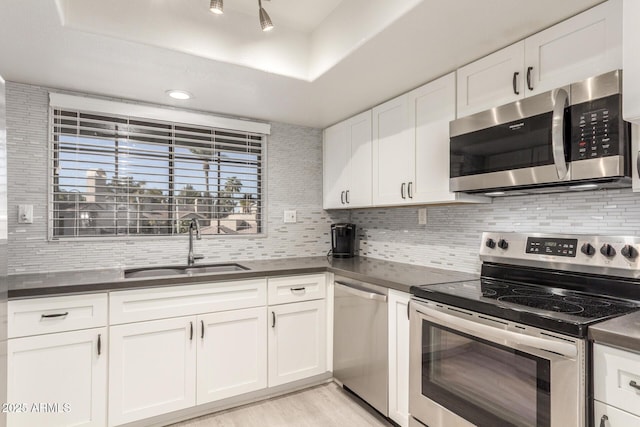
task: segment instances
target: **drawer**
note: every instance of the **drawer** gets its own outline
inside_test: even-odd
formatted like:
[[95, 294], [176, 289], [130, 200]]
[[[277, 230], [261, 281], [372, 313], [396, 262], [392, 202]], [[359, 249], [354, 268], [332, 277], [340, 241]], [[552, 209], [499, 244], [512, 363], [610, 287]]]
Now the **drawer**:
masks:
[[110, 292], [110, 324], [118, 324], [150, 320], [253, 307], [266, 305], [266, 278], [248, 280], [221, 282], [216, 282], [194, 285], [181, 285], [159, 288], [153, 288], [124, 291]]
[[640, 418], [629, 413], [597, 401], [594, 401], [594, 420], [593, 427], [623, 427], [640, 426]]
[[93, 294], [13, 300], [8, 301], [7, 307], [8, 313], [8, 338], [60, 332], [98, 327], [107, 326], [108, 301], [106, 292], [99, 294]]
[[594, 398], [609, 405], [640, 416], [640, 354], [622, 350], [599, 344], [594, 344]]
[[311, 275], [304, 275], [268, 278], [268, 304], [271, 305], [326, 298], [326, 274], [313, 274]]

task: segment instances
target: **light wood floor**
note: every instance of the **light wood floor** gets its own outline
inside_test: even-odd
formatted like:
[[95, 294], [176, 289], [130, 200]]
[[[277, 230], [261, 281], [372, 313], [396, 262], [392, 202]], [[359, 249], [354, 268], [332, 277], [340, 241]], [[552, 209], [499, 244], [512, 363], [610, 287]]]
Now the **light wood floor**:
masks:
[[374, 415], [359, 404], [349, 395], [332, 382], [298, 392], [263, 401], [175, 424], [170, 427], [332, 427], [387, 427], [392, 426], [378, 415]]

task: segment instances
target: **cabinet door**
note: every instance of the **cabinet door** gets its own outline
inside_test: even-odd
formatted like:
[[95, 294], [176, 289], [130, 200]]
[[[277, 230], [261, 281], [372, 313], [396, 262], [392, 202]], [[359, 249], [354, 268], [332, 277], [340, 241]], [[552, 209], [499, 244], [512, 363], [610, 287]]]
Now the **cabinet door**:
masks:
[[269, 307], [268, 319], [269, 325], [269, 387], [275, 386], [324, 373], [326, 369], [326, 311], [324, 299], [304, 302], [279, 305]]
[[594, 401], [594, 421], [592, 425], [598, 427], [627, 427], [640, 426], [640, 417], [636, 416], [624, 411], [618, 409], [612, 406], [604, 404], [598, 401]]
[[[518, 42], [458, 69], [457, 74], [458, 79], [457, 88], [457, 117], [465, 116], [521, 99], [525, 94], [524, 81], [524, 42]], [[515, 79], [515, 91], [514, 88], [514, 77]]]
[[409, 294], [389, 289], [388, 304], [389, 338], [389, 417], [402, 427], [407, 427], [409, 420], [409, 323], [408, 313]]
[[345, 193], [349, 184], [349, 161], [351, 154], [351, 148], [348, 139], [348, 128], [346, 120], [324, 130], [323, 150], [323, 209], [341, 208], [345, 208]]
[[196, 316], [126, 324], [110, 327], [111, 344], [110, 348], [109, 391], [109, 425], [114, 426], [194, 406], [196, 402]]
[[8, 403], [25, 405], [8, 409], [8, 425], [17, 427], [48, 426], [106, 426], [107, 386], [107, 328], [92, 329], [13, 339], [8, 340]]
[[197, 405], [265, 388], [267, 387], [267, 313], [265, 307], [215, 313], [198, 316], [197, 391]]
[[407, 93], [406, 94], [373, 108], [373, 151], [372, 155], [373, 161], [373, 205], [389, 205], [402, 204], [407, 201], [407, 184], [413, 180], [414, 172], [414, 140], [409, 121]]
[[372, 130], [371, 109], [348, 120], [348, 135], [351, 147], [349, 161], [349, 184], [347, 188], [346, 200], [348, 207], [354, 208], [371, 206], [372, 202]]
[[611, 0], [597, 6], [532, 36], [525, 40], [525, 72], [531, 66], [531, 82], [533, 90], [526, 89], [527, 96], [540, 93], [613, 70], [622, 68], [622, 7], [621, 0]]
[[415, 128], [415, 180], [412, 186], [412, 197], [411, 202], [418, 203], [441, 202], [455, 200], [455, 195], [449, 192], [449, 122], [455, 118], [455, 73], [452, 73], [423, 86], [409, 93], [410, 112]]
[[[640, 25], [638, 25], [638, 17], [640, 17], [640, 3], [636, 0], [623, 0], [623, 75], [623, 117], [625, 120], [640, 124], [640, 79], [633, 77], [640, 75], [640, 46]], [[628, 75], [633, 78], [625, 78]]]

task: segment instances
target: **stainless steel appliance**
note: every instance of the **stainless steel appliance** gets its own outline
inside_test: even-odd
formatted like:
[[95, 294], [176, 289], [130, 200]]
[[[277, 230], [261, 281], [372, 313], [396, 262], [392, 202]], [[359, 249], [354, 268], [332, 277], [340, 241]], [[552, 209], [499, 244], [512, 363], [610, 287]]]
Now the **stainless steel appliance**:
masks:
[[590, 324], [640, 309], [640, 263], [639, 258], [640, 238], [508, 233], [484, 233], [480, 253], [483, 262], [481, 278], [473, 281], [413, 287], [410, 314], [410, 401], [411, 425], [435, 427], [470, 426], [582, 427], [587, 425], [589, 402], [587, 331]]
[[513, 193], [565, 191], [603, 187], [623, 187], [631, 185], [630, 124], [622, 120], [622, 72], [618, 70], [486, 111], [452, 121], [450, 125], [450, 190], [474, 193], [486, 193], [493, 196]]
[[334, 280], [335, 285], [334, 300], [334, 378], [345, 387], [360, 397], [383, 415], [388, 416], [388, 377], [387, 298], [388, 292], [386, 288], [343, 277], [336, 276]]
[[334, 258], [349, 258], [355, 256], [357, 252], [356, 243], [356, 232], [357, 228], [355, 224], [346, 223], [331, 224], [331, 238], [332, 246], [331, 253]]

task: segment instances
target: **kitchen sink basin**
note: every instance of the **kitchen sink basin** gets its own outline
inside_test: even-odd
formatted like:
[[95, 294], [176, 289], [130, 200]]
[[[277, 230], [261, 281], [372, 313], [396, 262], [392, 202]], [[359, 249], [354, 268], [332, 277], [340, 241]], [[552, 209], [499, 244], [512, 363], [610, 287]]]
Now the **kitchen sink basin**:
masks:
[[181, 266], [155, 267], [130, 269], [124, 271], [124, 278], [148, 278], [185, 275], [190, 276], [196, 274], [210, 274], [243, 271], [249, 270], [250, 269], [239, 264], [231, 263], [225, 264], [213, 264], [203, 265]]

